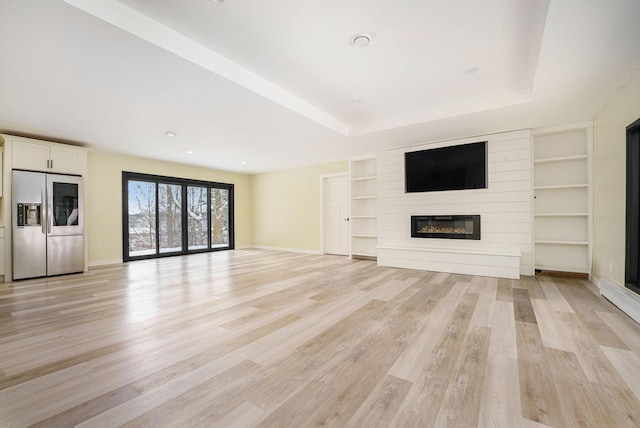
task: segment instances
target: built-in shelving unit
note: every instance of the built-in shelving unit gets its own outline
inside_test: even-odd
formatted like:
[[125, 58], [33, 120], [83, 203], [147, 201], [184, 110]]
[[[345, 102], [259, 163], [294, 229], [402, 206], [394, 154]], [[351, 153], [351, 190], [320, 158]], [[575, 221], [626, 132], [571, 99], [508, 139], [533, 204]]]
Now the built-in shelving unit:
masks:
[[377, 234], [377, 173], [375, 156], [362, 157], [349, 160], [350, 180], [350, 257], [376, 258]]
[[535, 269], [542, 270], [581, 273], [589, 273], [591, 266], [592, 218], [592, 167], [591, 154], [593, 142], [592, 124], [588, 122], [575, 125], [534, 130], [533, 137], [534, 181], [534, 225]]

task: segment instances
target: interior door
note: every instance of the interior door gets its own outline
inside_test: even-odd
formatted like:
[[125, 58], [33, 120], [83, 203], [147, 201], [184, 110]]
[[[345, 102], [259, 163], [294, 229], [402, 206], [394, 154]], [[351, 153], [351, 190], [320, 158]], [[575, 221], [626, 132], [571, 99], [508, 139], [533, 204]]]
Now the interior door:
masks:
[[348, 188], [349, 182], [347, 174], [344, 175], [323, 177], [323, 252], [327, 254], [348, 255], [349, 251], [349, 208], [348, 203], [349, 193]]

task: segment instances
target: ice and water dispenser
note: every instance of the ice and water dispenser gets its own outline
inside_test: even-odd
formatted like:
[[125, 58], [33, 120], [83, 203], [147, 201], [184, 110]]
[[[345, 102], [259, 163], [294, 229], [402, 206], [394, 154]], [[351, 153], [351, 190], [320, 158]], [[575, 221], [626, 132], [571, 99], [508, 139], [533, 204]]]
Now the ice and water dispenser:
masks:
[[17, 203], [17, 227], [34, 226], [42, 226], [41, 203]]

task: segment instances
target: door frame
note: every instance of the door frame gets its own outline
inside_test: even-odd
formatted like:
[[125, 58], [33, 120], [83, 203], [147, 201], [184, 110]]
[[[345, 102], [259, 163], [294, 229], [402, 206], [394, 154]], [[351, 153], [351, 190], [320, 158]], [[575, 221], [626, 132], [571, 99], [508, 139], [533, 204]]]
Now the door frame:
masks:
[[[349, 175], [349, 171], [327, 174], [321, 174], [319, 180], [320, 178], [320, 250], [321, 254], [325, 254], [324, 233], [324, 198], [326, 189], [325, 180], [327, 179], [339, 177], [346, 177], [348, 183]], [[351, 191], [350, 186], [348, 186], [347, 197], [348, 201], [347, 202], [349, 209], [349, 218], [350, 216], [351, 208], [349, 203], [351, 195]], [[351, 239], [348, 239], [347, 256], [351, 253]], [[351, 237], [351, 223], [349, 220], [348, 231], [348, 236]]]
[[[235, 249], [235, 237], [234, 184], [191, 179], [125, 171], [122, 171], [122, 252], [124, 262], [165, 257], [180, 256], [191, 254], [209, 252], [231, 250]], [[128, 186], [130, 181], [140, 181], [153, 183], [155, 187], [155, 239], [156, 247], [153, 254], [143, 255], [131, 255], [129, 247], [129, 193]], [[165, 252], [160, 252], [160, 242], [159, 238], [160, 222], [158, 199], [158, 187], [161, 184], [181, 185], [181, 214], [182, 218], [181, 225], [182, 246], [179, 251]], [[187, 238], [188, 234], [187, 203], [187, 190], [188, 186], [207, 188], [207, 223], [208, 235], [206, 248], [189, 249]], [[228, 245], [220, 247], [211, 246], [211, 192], [214, 188], [228, 191]]]
[[638, 258], [640, 251], [640, 203], [637, 197], [640, 190], [640, 118], [631, 124], [626, 129], [626, 212], [625, 243], [625, 287], [635, 293], [640, 294], [640, 265]]

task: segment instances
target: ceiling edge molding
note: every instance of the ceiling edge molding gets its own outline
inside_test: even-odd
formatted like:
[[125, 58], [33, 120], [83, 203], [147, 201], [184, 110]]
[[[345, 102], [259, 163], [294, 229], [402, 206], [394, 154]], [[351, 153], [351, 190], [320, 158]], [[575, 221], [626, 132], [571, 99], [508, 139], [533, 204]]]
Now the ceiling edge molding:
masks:
[[530, 86], [516, 91], [506, 93], [496, 94], [449, 105], [445, 105], [434, 109], [411, 113], [369, 123], [365, 123], [360, 126], [353, 126], [349, 135], [353, 136], [357, 136], [409, 126], [437, 120], [450, 118], [505, 107], [528, 103], [533, 101], [535, 92], [534, 87]]

